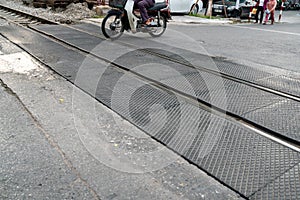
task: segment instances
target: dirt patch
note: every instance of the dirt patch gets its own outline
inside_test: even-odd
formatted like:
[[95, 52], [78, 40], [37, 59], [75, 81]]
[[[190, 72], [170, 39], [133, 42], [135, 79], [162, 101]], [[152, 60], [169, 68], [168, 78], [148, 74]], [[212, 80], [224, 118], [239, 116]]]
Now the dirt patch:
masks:
[[18, 9], [36, 16], [42, 17], [54, 21], [62, 23], [74, 23], [78, 22], [78, 21], [86, 18], [90, 18], [96, 15], [95, 11], [89, 9], [87, 3], [75, 3], [77, 4], [72, 3], [65, 8], [54, 8], [50, 7], [44, 8], [34, 8], [32, 4], [24, 4], [22, 0], [0, 0], [0, 4], [13, 8]]

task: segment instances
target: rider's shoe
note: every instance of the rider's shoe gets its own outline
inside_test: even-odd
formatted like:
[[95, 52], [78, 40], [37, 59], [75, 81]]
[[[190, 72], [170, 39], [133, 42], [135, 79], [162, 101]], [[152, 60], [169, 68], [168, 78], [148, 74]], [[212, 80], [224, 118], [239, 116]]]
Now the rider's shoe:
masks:
[[153, 20], [151, 19], [153, 18], [149, 18], [148, 20], [147, 18], [147, 22], [146, 20], [144, 24], [148, 26], [149, 25], [150, 25]]
[[146, 26], [148, 27], [152, 27], [157, 26], [157, 24], [154, 20], [153, 18], [149, 18], [145, 23]]

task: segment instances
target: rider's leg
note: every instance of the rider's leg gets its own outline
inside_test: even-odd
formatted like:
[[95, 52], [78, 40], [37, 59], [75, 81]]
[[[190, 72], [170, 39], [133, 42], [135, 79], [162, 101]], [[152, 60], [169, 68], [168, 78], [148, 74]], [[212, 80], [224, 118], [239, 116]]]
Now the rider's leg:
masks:
[[154, 0], [134, 0], [135, 3], [138, 7], [139, 8], [143, 23], [147, 23], [147, 22], [149, 18], [147, 11], [147, 8], [149, 8], [154, 5]]
[[275, 15], [274, 11], [275, 13], [274, 9], [271, 13], [271, 22], [272, 26], [274, 22], [274, 13]]

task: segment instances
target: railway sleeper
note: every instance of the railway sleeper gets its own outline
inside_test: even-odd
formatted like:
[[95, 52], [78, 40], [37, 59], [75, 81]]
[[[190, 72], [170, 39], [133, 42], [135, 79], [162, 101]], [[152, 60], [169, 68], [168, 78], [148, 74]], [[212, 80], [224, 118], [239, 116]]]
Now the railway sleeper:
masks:
[[33, 2], [32, 2], [34, 7], [37, 8], [46, 8], [47, 6], [46, 2], [47, 4], [47, 0], [33, 0]]
[[57, 7], [62, 7], [64, 8], [68, 5], [74, 1], [70, 0], [47, 0], [47, 4], [46, 2], [47, 6], [48, 6], [56, 8]]

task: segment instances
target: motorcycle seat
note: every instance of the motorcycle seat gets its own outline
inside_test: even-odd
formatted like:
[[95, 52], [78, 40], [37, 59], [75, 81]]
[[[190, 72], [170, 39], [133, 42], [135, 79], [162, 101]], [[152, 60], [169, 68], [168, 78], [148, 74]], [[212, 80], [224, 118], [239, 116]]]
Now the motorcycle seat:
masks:
[[147, 10], [151, 11], [156, 11], [167, 7], [167, 4], [164, 2], [160, 2], [162, 3], [155, 3], [155, 5]]

